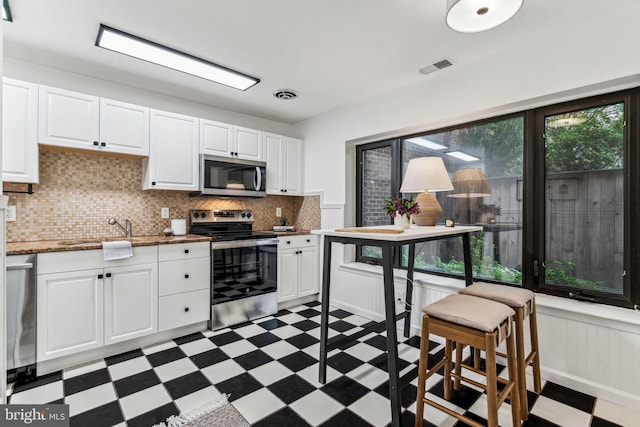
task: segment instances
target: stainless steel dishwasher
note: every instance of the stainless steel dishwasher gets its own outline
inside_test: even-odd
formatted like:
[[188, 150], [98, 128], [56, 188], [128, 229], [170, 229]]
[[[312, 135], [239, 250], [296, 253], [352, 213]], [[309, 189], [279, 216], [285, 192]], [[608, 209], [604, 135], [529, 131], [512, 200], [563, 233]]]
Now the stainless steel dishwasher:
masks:
[[6, 321], [7, 376], [9, 381], [14, 381], [19, 376], [27, 379], [35, 376], [36, 370], [36, 254], [28, 255], [11, 255], [6, 257]]

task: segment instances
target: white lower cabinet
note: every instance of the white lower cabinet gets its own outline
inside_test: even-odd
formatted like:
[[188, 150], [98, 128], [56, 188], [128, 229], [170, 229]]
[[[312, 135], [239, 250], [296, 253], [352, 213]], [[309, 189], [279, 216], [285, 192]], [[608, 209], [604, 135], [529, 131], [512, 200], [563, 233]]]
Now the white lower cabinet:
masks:
[[103, 269], [92, 269], [79, 271], [38, 275], [37, 292], [37, 305], [38, 309], [37, 324], [37, 360], [45, 360], [99, 347], [103, 345], [104, 327], [103, 313], [104, 307], [104, 279], [99, 279], [99, 275], [103, 274]]
[[134, 247], [134, 256], [124, 260], [104, 261], [101, 250], [58, 252], [39, 254], [37, 261], [37, 355], [39, 362], [155, 333], [158, 331], [158, 263], [157, 246]]
[[301, 235], [297, 236], [285, 236], [279, 238], [278, 253], [278, 302], [283, 302], [306, 296], [315, 294], [319, 292], [319, 264], [318, 260], [319, 244], [319, 236], [315, 235]]
[[209, 320], [210, 298], [210, 242], [197, 242], [159, 246], [159, 327], [159, 332], [199, 322]]
[[139, 265], [107, 269], [105, 275], [105, 336], [104, 343], [109, 344], [123, 341], [158, 332], [158, 314], [157, 309], [158, 287], [158, 269], [157, 264], [143, 264]]

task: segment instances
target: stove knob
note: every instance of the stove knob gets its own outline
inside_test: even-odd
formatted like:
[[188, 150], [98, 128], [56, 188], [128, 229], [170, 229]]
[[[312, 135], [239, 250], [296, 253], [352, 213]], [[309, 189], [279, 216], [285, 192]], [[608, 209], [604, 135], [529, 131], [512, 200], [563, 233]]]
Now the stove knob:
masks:
[[253, 213], [248, 212], [250, 213], [247, 213], [247, 218], [251, 218], [252, 214]]
[[204, 211], [201, 215], [202, 218], [206, 218], [207, 216], [207, 215]]
[[241, 217], [244, 218], [248, 215], [244, 212], [242, 212]]
[[196, 218], [199, 218], [200, 214], [197, 212], [196, 212], [192, 215]]

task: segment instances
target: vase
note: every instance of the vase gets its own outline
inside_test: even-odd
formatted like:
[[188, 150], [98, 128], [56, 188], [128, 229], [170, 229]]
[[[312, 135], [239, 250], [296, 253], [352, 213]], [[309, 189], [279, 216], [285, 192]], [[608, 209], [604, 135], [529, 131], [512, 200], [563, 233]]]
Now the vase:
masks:
[[406, 229], [410, 228], [410, 221], [409, 217], [406, 216], [408, 215], [396, 215], [394, 218], [394, 225], [402, 229]]

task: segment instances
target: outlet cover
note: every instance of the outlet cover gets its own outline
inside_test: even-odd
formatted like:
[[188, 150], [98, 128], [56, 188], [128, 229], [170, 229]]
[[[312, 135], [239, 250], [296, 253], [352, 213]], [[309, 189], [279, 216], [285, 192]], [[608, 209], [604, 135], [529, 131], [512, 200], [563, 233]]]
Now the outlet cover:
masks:
[[16, 206], [7, 206], [6, 213], [6, 221], [9, 222], [15, 222], [16, 220]]
[[161, 215], [162, 219], [168, 219], [169, 217], [169, 208], [165, 207], [163, 208], [161, 208]]
[[279, 207], [277, 207], [276, 210], [276, 216], [278, 217], [282, 216], [281, 208]]

